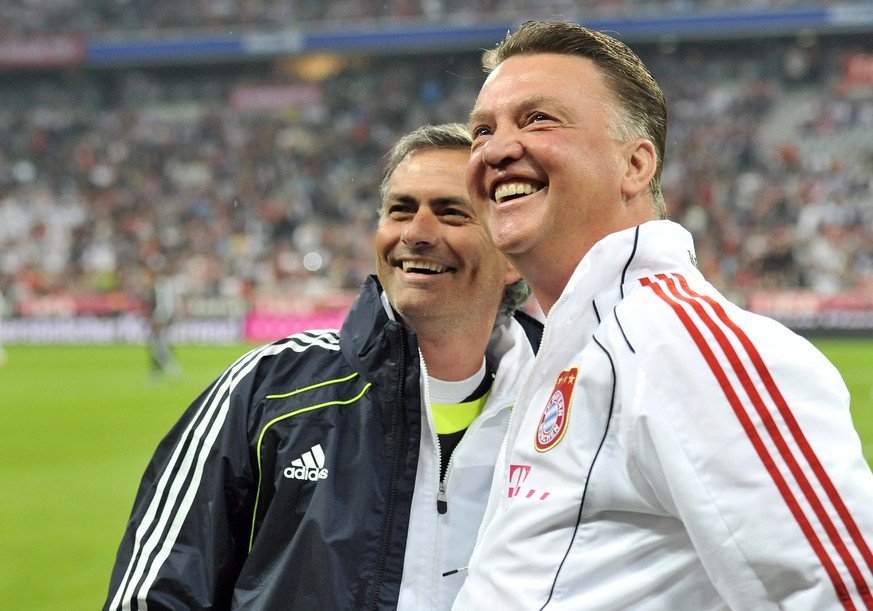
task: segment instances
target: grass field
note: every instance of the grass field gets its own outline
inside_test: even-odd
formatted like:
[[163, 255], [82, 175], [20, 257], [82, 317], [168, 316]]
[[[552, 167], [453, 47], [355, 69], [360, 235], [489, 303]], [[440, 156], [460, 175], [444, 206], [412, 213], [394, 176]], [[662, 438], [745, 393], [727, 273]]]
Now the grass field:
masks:
[[[9, 362], [0, 371], [0, 546], [0, 608], [20, 611], [95, 610], [102, 605], [114, 556], [141, 474], [152, 451], [185, 406], [231, 362], [248, 348], [244, 346], [218, 347], [178, 347], [177, 354], [185, 371], [179, 380], [155, 385], [148, 382], [145, 348], [134, 346], [45, 347], [35, 346], [8, 346]], [[853, 395], [853, 415], [869, 461], [873, 462], [873, 341], [830, 340], [816, 342], [841, 370]]]

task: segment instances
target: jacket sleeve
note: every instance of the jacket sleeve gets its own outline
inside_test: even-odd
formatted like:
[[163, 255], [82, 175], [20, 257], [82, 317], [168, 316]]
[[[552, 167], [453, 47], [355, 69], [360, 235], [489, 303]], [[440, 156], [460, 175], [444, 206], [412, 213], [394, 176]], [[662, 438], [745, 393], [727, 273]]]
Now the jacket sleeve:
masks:
[[712, 582], [731, 608], [865, 608], [873, 605], [870, 591], [873, 581], [873, 479], [850, 415], [848, 391], [838, 372], [810, 343], [774, 322], [710, 300], [693, 303], [676, 299], [665, 312], [661, 328], [651, 331], [651, 342], [635, 356], [640, 366], [643, 392], [636, 392], [636, 466], [656, 492], [660, 504], [682, 521]]
[[250, 378], [246, 373], [251, 364], [244, 356], [212, 384], [187, 410], [160, 444], [146, 469], [136, 496], [133, 509], [113, 567], [105, 610], [147, 608], [151, 610], [229, 608], [234, 581], [247, 550], [247, 525], [251, 522], [251, 499], [252, 477], [246, 432]]

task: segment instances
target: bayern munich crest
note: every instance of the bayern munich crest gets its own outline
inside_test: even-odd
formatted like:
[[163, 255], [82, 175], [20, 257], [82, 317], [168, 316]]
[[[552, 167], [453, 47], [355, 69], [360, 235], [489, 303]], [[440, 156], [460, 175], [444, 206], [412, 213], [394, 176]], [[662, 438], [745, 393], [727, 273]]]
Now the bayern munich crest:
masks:
[[573, 391], [578, 372], [578, 366], [562, 371], [539, 421], [536, 433], [535, 448], [540, 452], [545, 452], [551, 449], [562, 439], [567, 427]]

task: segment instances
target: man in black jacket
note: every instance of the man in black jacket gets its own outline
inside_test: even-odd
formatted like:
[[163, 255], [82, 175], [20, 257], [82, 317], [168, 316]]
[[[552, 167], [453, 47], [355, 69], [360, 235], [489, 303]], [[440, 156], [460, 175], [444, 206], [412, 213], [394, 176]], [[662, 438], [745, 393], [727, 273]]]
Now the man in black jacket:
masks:
[[143, 477], [113, 571], [105, 609], [424, 609], [448, 609], [459, 589], [484, 511], [493, 468], [521, 376], [532, 361], [542, 332], [539, 323], [517, 310], [530, 294], [517, 273], [492, 244], [470, 205], [464, 181], [471, 139], [465, 125], [451, 124], [421, 128], [401, 139], [392, 150], [383, 177], [376, 243], [377, 274], [364, 284], [341, 329], [303, 332], [251, 351], [231, 366], [192, 404], [158, 448]]

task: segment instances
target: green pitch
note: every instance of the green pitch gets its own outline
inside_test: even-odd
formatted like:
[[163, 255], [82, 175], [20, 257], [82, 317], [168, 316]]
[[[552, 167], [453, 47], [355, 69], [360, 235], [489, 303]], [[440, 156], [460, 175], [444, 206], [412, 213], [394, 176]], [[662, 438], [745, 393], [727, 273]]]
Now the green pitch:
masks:
[[[107, 590], [109, 574], [141, 474], [156, 445], [182, 411], [226, 366], [247, 350], [248, 346], [213, 347], [180, 347], [176, 350], [184, 372], [178, 380], [154, 384], [149, 381], [145, 348], [137, 346], [109, 346], [67, 347], [7, 346], [9, 361], [0, 371], [0, 555], [0, 605], [5, 609], [25, 611], [88, 610], [100, 609]], [[841, 371], [853, 395], [852, 411], [869, 462], [873, 463], [873, 341], [830, 340], [817, 342]]]
[[96, 610], [102, 606], [114, 557], [130, 510], [139, 479], [154, 448], [185, 407], [229, 364], [246, 351], [246, 347], [179, 347], [176, 352], [184, 370], [179, 380], [155, 384], [149, 379], [146, 349], [140, 346], [7, 346], [8, 362], [0, 371], [0, 542], [0, 608], [19, 611]]

